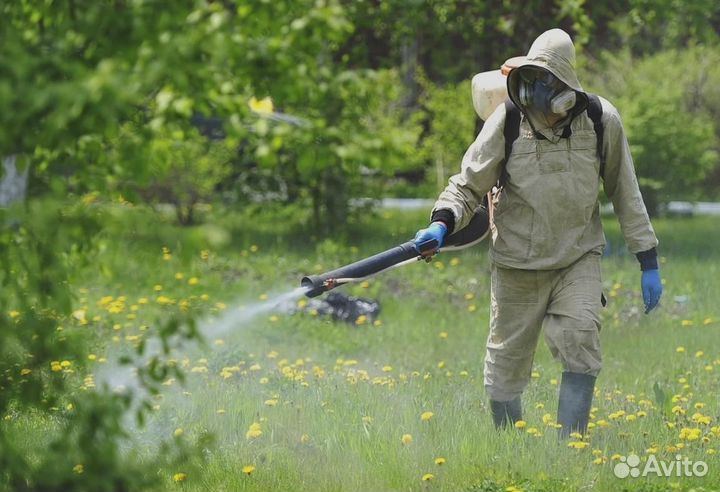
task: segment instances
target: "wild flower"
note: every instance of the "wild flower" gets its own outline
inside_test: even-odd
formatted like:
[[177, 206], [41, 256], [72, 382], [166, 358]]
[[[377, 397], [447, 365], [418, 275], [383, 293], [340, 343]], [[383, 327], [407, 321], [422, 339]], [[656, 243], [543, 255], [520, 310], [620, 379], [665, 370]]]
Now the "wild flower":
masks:
[[262, 432], [260, 423], [255, 422], [250, 425], [250, 426], [247, 432], [246, 433], [246, 439], [248, 440], [252, 440], [257, 438], [261, 436]]

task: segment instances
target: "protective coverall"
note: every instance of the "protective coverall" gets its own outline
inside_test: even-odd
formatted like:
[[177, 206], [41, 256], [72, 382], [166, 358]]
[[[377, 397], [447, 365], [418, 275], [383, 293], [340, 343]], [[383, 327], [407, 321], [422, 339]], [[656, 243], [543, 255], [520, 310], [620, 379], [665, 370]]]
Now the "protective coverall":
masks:
[[[484, 370], [484, 381], [496, 425], [504, 426], [521, 418], [520, 396], [530, 379], [533, 359], [542, 326], [551, 353], [563, 366], [558, 416], [562, 434], [586, 430], [595, 381], [602, 365], [599, 337], [602, 287], [600, 259], [605, 243], [599, 211], [598, 194], [601, 183], [607, 196], [611, 200], [629, 250], [638, 256], [642, 269], [657, 269], [656, 248], [658, 243], [640, 193], [629, 148], [617, 109], [602, 97], [605, 167], [601, 177], [595, 130], [586, 110], [588, 99], [575, 74], [575, 50], [569, 35], [557, 28], [538, 36], [524, 61], [507, 76], [509, 97], [521, 111], [519, 134], [505, 163], [505, 106], [501, 104], [487, 120], [478, 136], [464, 155], [460, 172], [452, 177], [433, 208], [431, 221], [445, 224], [448, 234], [465, 226], [477, 205], [499, 180], [503, 166], [508, 174], [495, 206], [491, 248], [491, 316]], [[575, 93], [575, 105], [553, 124], [541, 113], [523, 104], [519, 94], [522, 72], [539, 68], [548, 71]]]

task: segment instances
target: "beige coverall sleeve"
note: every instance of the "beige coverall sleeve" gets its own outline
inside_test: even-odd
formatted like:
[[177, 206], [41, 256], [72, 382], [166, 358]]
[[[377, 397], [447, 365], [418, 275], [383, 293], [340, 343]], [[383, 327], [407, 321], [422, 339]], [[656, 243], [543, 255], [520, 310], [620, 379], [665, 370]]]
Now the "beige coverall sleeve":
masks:
[[439, 195], [432, 212], [443, 209], [448, 209], [453, 213], [455, 220], [455, 231], [460, 230], [468, 224], [476, 207], [497, 182], [500, 176], [501, 168], [500, 163], [504, 160], [505, 146], [503, 130], [505, 119], [505, 104], [499, 106], [488, 119], [476, 139], [467, 150], [462, 160], [461, 171], [450, 178], [445, 190]]
[[618, 218], [625, 240], [630, 252], [634, 254], [645, 251], [657, 246], [658, 242], [646, 210], [640, 191], [629, 146], [619, 114], [614, 107], [603, 105], [604, 149], [606, 160], [604, 175], [604, 191], [613, 204], [614, 211]]

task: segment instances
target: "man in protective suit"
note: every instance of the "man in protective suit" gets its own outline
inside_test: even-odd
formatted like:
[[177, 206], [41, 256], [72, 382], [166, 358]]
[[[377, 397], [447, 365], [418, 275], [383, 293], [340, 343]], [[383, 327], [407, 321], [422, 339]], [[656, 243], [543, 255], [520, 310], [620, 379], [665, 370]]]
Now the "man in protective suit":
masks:
[[[662, 291], [656, 249], [658, 243], [640, 194], [630, 151], [617, 109], [600, 97], [602, 132], [597, 129], [587, 110], [591, 97], [582, 89], [575, 72], [575, 48], [568, 34], [556, 28], [539, 35], [527, 54], [506, 77], [509, 98], [519, 110], [519, 132], [506, 157], [504, 128], [509, 105], [499, 105], [463, 157], [460, 173], [452, 177], [433, 208], [430, 226], [417, 232], [416, 246], [434, 238], [440, 247], [446, 235], [467, 225], [476, 206], [499, 181], [503, 186], [494, 201], [491, 259], [491, 317], [483, 379], [496, 427], [505, 427], [521, 419], [521, 395], [530, 379], [532, 363], [542, 326], [552, 355], [563, 364], [557, 419], [561, 435], [586, 432], [596, 379], [602, 365], [599, 338], [602, 290], [600, 260], [605, 243], [599, 211], [598, 192], [601, 181], [618, 217], [628, 249], [638, 257], [642, 273], [641, 284], [646, 313], [658, 304]], [[597, 132], [603, 139], [598, 145]]]

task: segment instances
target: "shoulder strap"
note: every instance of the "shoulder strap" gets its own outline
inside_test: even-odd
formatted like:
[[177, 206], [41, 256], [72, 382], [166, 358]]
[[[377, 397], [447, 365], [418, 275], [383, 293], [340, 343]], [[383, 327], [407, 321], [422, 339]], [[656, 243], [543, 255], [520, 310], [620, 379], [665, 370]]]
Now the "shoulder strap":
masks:
[[588, 115], [592, 121], [597, 141], [597, 154], [600, 160], [600, 175], [604, 180], [605, 162], [605, 156], [603, 151], [604, 133], [604, 128], [601, 121], [603, 113], [602, 106], [599, 98], [597, 95], [588, 93], [588, 104], [587, 111]]
[[521, 114], [519, 108], [509, 99], [505, 100], [506, 117], [504, 127], [505, 151], [504, 161], [502, 164], [502, 169], [499, 182], [499, 187], [503, 187], [508, 180], [508, 174], [506, 168], [507, 162], [512, 151], [513, 144], [519, 135], [520, 120]]

